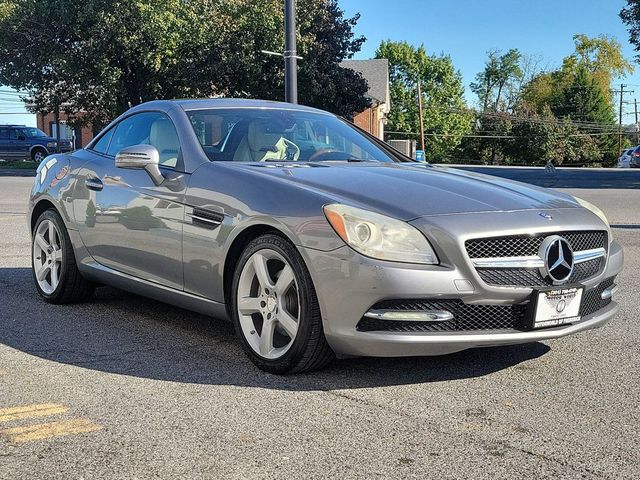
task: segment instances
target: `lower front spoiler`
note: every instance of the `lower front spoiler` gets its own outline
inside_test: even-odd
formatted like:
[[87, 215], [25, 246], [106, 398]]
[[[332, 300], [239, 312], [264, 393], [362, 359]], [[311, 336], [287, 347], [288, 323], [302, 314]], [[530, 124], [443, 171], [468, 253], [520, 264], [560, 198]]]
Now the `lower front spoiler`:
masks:
[[466, 332], [444, 333], [404, 333], [362, 332], [354, 331], [352, 335], [342, 335], [338, 337], [333, 337], [330, 342], [336, 354], [350, 356], [394, 357], [413, 356], [432, 356], [449, 354], [472, 348], [510, 345], [528, 343], [558, 338], [579, 332], [600, 327], [616, 314], [619, 308], [617, 303], [611, 302], [608, 306], [583, 319], [579, 323], [563, 326], [532, 331], [472, 333]]

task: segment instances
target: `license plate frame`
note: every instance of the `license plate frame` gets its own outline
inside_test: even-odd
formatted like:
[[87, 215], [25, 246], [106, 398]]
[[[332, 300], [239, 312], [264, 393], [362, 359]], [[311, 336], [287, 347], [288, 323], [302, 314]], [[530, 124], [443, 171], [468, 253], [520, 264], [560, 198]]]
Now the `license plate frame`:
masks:
[[581, 319], [579, 312], [584, 293], [584, 285], [566, 285], [568, 286], [535, 289], [532, 293], [527, 312], [527, 326], [531, 329], [538, 329], [564, 325], [579, 322]]

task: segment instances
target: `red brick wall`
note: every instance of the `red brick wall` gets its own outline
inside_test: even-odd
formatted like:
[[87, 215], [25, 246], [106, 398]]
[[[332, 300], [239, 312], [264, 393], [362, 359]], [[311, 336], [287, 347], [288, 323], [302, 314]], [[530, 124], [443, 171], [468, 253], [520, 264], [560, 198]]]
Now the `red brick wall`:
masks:
[[[93, 134], [90, 126], [86, 126], [75, 130], [76, 140], [76, 148], [84, 148], [93, 138]], [[37, 119], [37, 127], [48, 135], [53, 136], [53, 134], [50, 123], [55, 122], [54, 114], [50, 113], [44, 114], [39, 113], [36, 115]], [[67, 120], [67, 115], [61, 112], [58, 119], [62, 122]]]
[[377, 137], [379, 136], [379, 120], [378, 109], [370, 108], [362, 112], [354, 117], [354, 123], [359, 127]]

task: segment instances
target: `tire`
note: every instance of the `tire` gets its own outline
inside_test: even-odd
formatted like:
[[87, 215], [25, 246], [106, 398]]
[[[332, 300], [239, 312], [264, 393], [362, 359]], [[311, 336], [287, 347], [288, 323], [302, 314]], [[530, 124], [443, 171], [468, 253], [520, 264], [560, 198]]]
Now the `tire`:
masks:
[[[67, 304], [83, 302], [91, 297], [95, 288], [94, 284], [84, 279], [78, 270], [71, 241], [63, 221], [59, 214], [53, 208], [43, 212], [36, 222], [32, 237], [32, 271], [34, 282], [39, 293], [45, 301], [54, 304]], [[52, 231], [54, 237], [52, 242]]]
[[34, 148], [31, 153], [31, 158], [34, 162], [41, 163], [47, 155], [47, 151], [43, 148]]
[[[254, 364], [264, 371], [276, 374], [294, 373], [321, 369], [334, 359], [334, 354], [325, 338], [318, 301], [311, 277], [301, 256], [295, 247], [285, 239], [275, 234], [268, 234], [259, 237], [250, 242], [241, 255], [235, 270], [232, 284], [231, 313], [236, 331], [244, 351]], [[265, 335], [265, 325], [271, 325], [271, 334]], [[257, 265], [265, 264], [264, 271]], [[268, 283], [274, 287], [263, 288]], [[292, 319], [297, 321], [293, 327]], [[258, 270], [264, 272], [260, 276]]]

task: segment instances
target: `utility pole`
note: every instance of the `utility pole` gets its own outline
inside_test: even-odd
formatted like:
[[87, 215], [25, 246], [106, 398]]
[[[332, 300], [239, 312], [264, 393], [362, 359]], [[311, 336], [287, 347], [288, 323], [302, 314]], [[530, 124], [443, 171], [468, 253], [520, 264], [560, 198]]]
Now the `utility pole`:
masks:
[[619, 137], [618, 148], [619, 156], [622, 152], [622, 124], [623, 110], [624, 88], [626, 87], [625, 83], [620, 85], [620, 90], [619, 95], [620, 93], [619, 112]]
[[425, 134], [424, 129], [423, 106], [423, 102], [421, 90], [421, 82], [418, 78], [417, 85], [418, 102], [419, 112], [420, 126], [420, 130], [421, 150], [425, 153]]
[[638, 104], [637, 99], [638, 98], [634, 99], [635, 113], [635, 119], [636, 139], [636, 145], [640, 144], [640, 133], [638, 121]]
[[284, 52], [285, 68], [285, 96], [286, 102], [298, 104], [297, 79], [297, 64], [296, 27], [296, 0], [285, 0], [285, 48]]

